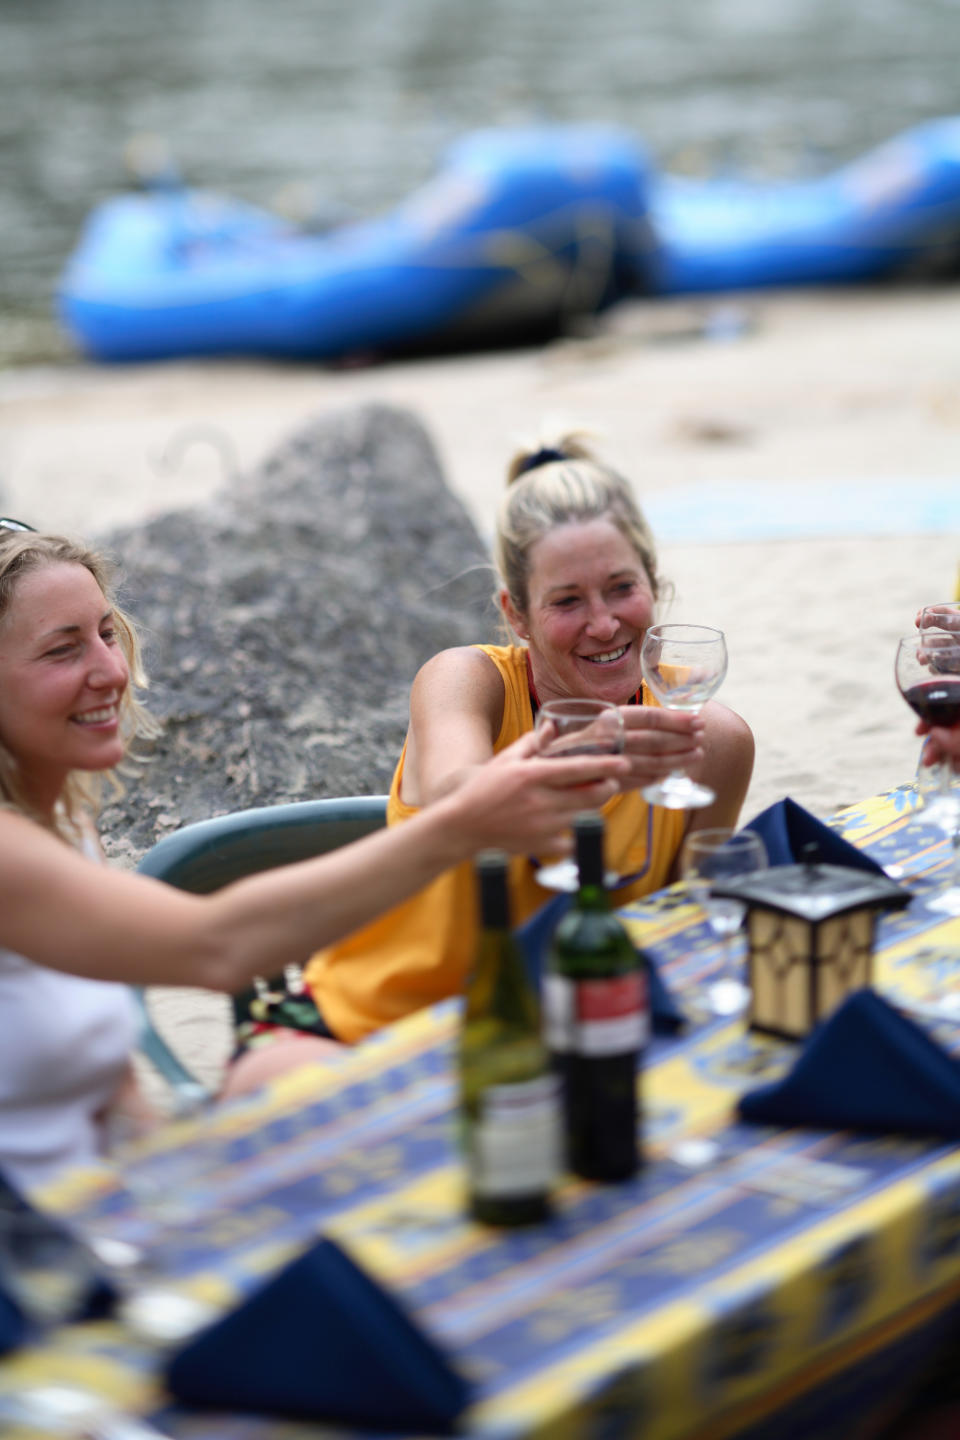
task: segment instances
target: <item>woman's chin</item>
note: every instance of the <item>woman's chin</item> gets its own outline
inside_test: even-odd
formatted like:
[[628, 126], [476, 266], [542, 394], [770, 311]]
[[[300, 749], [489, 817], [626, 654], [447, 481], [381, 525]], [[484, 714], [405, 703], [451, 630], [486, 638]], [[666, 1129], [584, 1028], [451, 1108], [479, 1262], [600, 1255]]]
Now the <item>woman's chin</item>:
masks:
[[622, 662], [602, 667], [583, 661], [578, 668], [583, 678], [585, 694], [591, 698], [609, 700], [617, 704], [627, 704], [641, 686], [641, 678], [634, 665]]
[[120, 740], [111, 745], [105, 745], [97, 748], [96, 752], [82, 757], [77, 756], [77, 761], [73, 768], [92, 773], [103, 772], [114, 769], [121, 764], [125, 757], [125, 746]]

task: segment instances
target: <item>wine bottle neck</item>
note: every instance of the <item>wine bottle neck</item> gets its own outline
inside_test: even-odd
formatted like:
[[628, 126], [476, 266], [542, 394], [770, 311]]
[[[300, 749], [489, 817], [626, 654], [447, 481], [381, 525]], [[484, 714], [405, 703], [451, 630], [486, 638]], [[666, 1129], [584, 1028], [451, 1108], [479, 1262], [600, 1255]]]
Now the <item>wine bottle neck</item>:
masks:
[[604, 882], [603, 830], [595, 826], [581, 827], [576, 828], [576, 850], [579, 875], [579, 897], [582, 904], [588, 899], [605, 903]]
[[491, 867], [479, 870], [480, 890], [480, 926], [483, 931], [509, 931], [509, 904], [506, 869], [499, 869]]
[[601, 885], [581, 883], [577, 895], [577, 907], [582, 910], [608, 910], [609, 906], [605, 889]]

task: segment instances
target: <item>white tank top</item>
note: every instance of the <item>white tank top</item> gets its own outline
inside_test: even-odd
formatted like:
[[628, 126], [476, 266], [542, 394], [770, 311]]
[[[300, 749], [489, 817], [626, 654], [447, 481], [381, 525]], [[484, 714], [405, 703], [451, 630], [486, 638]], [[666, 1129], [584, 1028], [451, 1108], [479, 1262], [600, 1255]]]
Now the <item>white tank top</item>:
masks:
[[80, 978], [42, 967], [10, 951], [0, 950], [0, 1168], [20, 1187], [29, 1191], [47, 1182], [63, 1167], [91, 1161], [101, 1152], [102, 1137], [99, 1116], [123, 1080], [138, 1034], [138, 1018], [127, 985]]

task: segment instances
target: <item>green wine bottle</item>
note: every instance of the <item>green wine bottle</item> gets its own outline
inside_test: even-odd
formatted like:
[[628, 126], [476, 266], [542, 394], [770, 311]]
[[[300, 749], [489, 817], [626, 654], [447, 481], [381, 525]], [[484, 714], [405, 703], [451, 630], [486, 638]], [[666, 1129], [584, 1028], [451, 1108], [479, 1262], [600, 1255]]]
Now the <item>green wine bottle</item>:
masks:
[[609, 910], [604, 883], [603, 820], [599, 813], [576, 816], [574, 827], [580, 887], [573, 906], [560, 921], [552, 937], [544, 982], [547, 1038], [552, 1060], [562, 1083], [566, 1159], [570, 1170], [584, 1178], [602, 1181], [624, 1180], [635, 1174], [639, 1161], [638, 1066], [649, 1032], [647, 975], [623, 925]]
[[462, 1128], [468, 1173], [469, 1208], [474, 1218], [487, 1224], [509, 1226], [538, 1222], [548, 1217], [550, 1193], [560, 1171], [561, 1127], [559, 1088], [543, 1039], [538, 998], [529, 984], [520, 952], [510, 932], [506, 855], [490, 850], [476, 859], [480, 909], [480, 928], [473, 971], [468, 982], [459, 1054]]

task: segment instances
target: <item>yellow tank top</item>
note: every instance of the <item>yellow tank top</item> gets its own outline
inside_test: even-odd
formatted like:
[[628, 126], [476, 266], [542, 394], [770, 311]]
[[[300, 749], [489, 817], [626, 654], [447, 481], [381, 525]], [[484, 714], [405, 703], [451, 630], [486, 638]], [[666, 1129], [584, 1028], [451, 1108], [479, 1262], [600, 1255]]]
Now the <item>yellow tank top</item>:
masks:
[[[477, 927], [477, 901], [472, 864], [465, 863], [445, 873], [407, 901], [335, 945], [315, 954], [305, 972], [306, 980], [326, 1024], [339, 1039], [352, 1043], [409, 1013], [460, 992], [473, 957]], [[649, 807], [636, 790], [612, 798], [604, 808], [606, 863], [620, 874], [637, 877], [614, 893], [619, 904], [665, 886], [683, 836], [685, 813]], [[480, 646], [503, 677], [505, 692], [503, 719], [493, 750], [496, 754], [534, 726], [528, 685], [525, 647]], [[510, 861], [510, 891], [513, 923], [521, 924], [553, 895], [536, 882], [534, 864], [522, 855]], [[406, 752], [405, 746], [393, 778], [387, 810], [387, 825], [400, 823], [417, 812], [399, 798]], [[657, 703], [644, 691], [644, 703]]]

